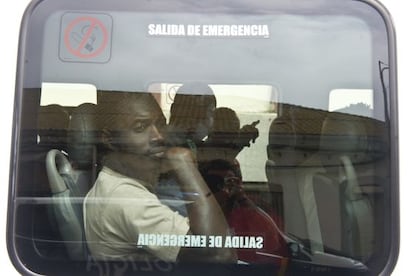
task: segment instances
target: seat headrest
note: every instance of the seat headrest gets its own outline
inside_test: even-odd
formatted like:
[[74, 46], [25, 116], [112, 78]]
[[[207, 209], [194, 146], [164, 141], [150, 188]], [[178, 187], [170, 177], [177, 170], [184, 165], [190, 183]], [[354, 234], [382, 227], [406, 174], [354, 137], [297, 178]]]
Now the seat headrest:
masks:
[[271, 124], [269, 131], [269, 146], [272, 148], [296, 147], [297, 143], [296, 138], [296, 133], [293, 124], [290, 119], [280, 118], [275, 118]]
[[267, 147], [267, 152], [269, 161], [275, 166], [279, 167], [293, 167], [303, 162], [306, 157], [307, 157], [302, 150], [298, 149], [298, 140], [295, 127], [291, 118], [287, 118], [279, 117], [274, 120], [271, 125], [269, 131], [269, 143]]
[[325, 112], [321, 110], [300, 106], [296, 106], [287, 104], [283, 104], [280, 108], [281, 116], [276, 118], [271, 125], [269, 133], [269, 143], [270, 147], [291, 147], [297, 150], [309, 152], [318, 150], [319, 146], [319, 139], [322, 122], [325, 116]]
[[327, 117], [324, 121], [322, 127], [320, 143], [320, 151], [330, 151], [347, 153], [350, 152], [361, 152], [367, 150], [368, 145], [366, 128], [362, 119], [356, 116], [349, 116], [333, 115]]

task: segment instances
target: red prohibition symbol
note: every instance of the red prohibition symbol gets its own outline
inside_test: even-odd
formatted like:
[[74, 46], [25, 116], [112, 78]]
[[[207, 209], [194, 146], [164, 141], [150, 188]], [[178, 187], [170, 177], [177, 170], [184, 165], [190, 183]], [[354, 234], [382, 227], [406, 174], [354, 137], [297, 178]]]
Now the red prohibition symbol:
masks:
[[[69, 24], [65, 30], [64, 37], [64, 42], [67, 49], [70, 53], [79, 58], [87, 59], [96, 57], [106, 48], [109, 39], [108, 35], [108, 31], [102, 22], [96, 18], [87, 16], [83, 17], [80, 17], [74, 20]], [[97, 33], [101, 39], [96, 39]]]

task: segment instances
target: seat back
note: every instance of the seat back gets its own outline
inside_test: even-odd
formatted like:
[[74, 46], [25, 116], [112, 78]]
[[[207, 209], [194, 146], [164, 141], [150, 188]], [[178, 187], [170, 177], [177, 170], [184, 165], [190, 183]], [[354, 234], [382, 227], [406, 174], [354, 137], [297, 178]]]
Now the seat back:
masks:
[[68, 255], [74, 260], [84, 259], [87, 255], [87, 247], [85, 242], [83, 222], [83, 200], [86, 194], [95, 181], [97, 172], [97, 149], [99, 137], [99, 128], [96, 123], [96, 104], [84, 103], [72, 109], [67, 129], [66, 146], [68, 156], [55, 149], [49, 151], [46, 158], [46, 168], [53, 200], [54, 202], [52, 210], [55, 216], [60, 233], [65, 243]]
[[285, 228], [285, 232], [305, 240], [315, 240], [320, 244], [320, 232], [314, 201], [313, 192], [305, 190], [304, 182], [308, 175], [314, 174], [315, 166], [311, 163], [307, 162], [318, 148], [319, 136], [316, 136], [320, 129], [318, 128], [321, 115], [315, 110], [295, 106], [283, 105], [281, 115], [272, 122], [269, 131], [268, 160], [266, 164], [266, 172], [269, 184], [270, 191], [282, 190], [283, 196], [283, 219]]
[[84, 260], [87, 254], [86, 245], [84, 241], [83, 214], [82, 209], [84, 193], [77, 183], [77, 176], [66, 156], [59, 150], [53, 149], [48, 152], [46, 159], [46, 169], [52, 195], [52, 203], [51, 208], [57, 221], [58, 227], [66, 248], [69, 257], [74, 260]]
[[[314, 179], [314, 188], [320, 214], [321, 229], [325, 244], [340, 250], [357, 259], [367, 260], [373, 252], [374, 244], [374, 216], [370, 200], [363, 192], [359, 182], [359, 175], [366, 165], [368, 158], [368, 146], [366, 129], [363, 120], [356, 116], [332, 114], [325, 119], [323, 125], [320, 146], [320, 150], [318, 154], [325, 171]], [[331, 218], [341, 218], [336, 220]]]
[[56, 220], [61, 236], [64, 241], [69, 257], [76, 260], [84, 260], [87, 256], [87, 247], [85, 241], [83, 222], [83, 201], [85, 196], [96, 179], [97, 165], [97, 148], [99, 136], [99, 129], [96, 124], [96, 105], [88, 103], [84, 103], [72, 109], [67, 129], [66, 146], [69, 155], [67, 156], [57, 149], [53, 149], [48, 152], [46, 158], [46, 169], [53, 200], [52, 211]]
[[298, 186], [296, 184], [296, 166], [302, 157], [294, 149], [296, 136], [290, 122], [279, 118], [272, 122], [269, 133], [269, 144], [267, 149], [268, 155], [268, 159], [266, 163], [266, 174], [268, 181], [269, 192], [278, 191], [282, 191], [282, 202], [278, 204], [283, 206], [282, 218], [285, 232], [301, 237], [307, 237], [306, 220], [303, 206], [299, 196]]
[[78, 180], [86, 183], [81, 186], [88, 190], [95, 181], [97, 172], [98, 152], [97, 148], [99, 144], [100, 135], [99, 134], [99, 128], [96, 123], [96, 113], [97, 105], [89, 103], [84, 103], [72, 110], [70, 120], [68, 127], [67, 145], [68, 153], [72, 165], [78, 173], [78, 176], [83, 179]]

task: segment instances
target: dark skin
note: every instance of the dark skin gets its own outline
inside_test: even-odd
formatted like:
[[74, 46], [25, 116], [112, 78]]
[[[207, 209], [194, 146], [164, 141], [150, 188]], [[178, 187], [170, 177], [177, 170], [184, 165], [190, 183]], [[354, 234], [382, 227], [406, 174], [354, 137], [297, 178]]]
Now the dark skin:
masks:
[[[116, 131], [104, 130], [107, 147], [112, 150], [105, 158], [105, 165], [127, 176], [138, 179], [150, 184], [155, 184], [161, 172], [173, 172], [182, 191], [195, 193], [199, 195], [188, 208], [188, 214], [191, 234], [204, 235], [226, 236], [228, 232], [228, 226], [220, 207], [198, 171], [196, 162], [190, 150], [178, 147], [168, 148], [164, 145], [164, 136], [162, 132], [166, 122], [158, 105], [141, 102], [128, 102], [123, 111], [124, 115], [120, 116], [116, 121]], [[236, 261], [236, 255], [234, 250], [226, 248], [186, 248], [182, 247], [178, 257], [178, 261], [194, 261], [231, 263]], [[189, 201], [195, 198], [188, 198]]]
[[250, 142], [255, 143], [255, 141], [259, 135], [258, 129], [255, 127], [261, 122], [258, 120], [251, 123], [252, 124], [244, 125], [241, 129], [237, 128], [224, 133], [216, 132], [211, 132], [208, 139], [204, 145], [205, 146], [198, 149], [198, 161], [204, 162], [215, 159], [223, 159], [232, 162], [242, 150], [245, 147], [250, 147]]
[[219, 191], [214, 194], [222, 209], [226, 216], [235, 208], [235, 204], [241, 205], [245, 207], [255, 208], [256, 207], [252, 201], [248, 198], [242, 186], [242, 182], [240, 178], [236, 176], [235, 172], [231, 170], [222, 169], [212, 169], [207, 172], [208, 175], [215, 175], [220, 177], [224, 179], [232, 179], [233, 181], [229, 183], [225, 183], [224, 187]]

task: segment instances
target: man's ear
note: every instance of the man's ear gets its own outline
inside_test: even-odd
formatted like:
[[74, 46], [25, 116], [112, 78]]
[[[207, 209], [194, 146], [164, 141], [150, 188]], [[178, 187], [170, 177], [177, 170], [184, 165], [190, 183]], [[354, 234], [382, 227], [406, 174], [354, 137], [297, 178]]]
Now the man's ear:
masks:
[[111, 131], [109, 129], [105, 128], [104, 128], [101, 133], [101, 137], [102, 145], [106, 148], [111, 150], [114, 151], [117, 149], [116, 143], [114, 141], [113, 135]]

